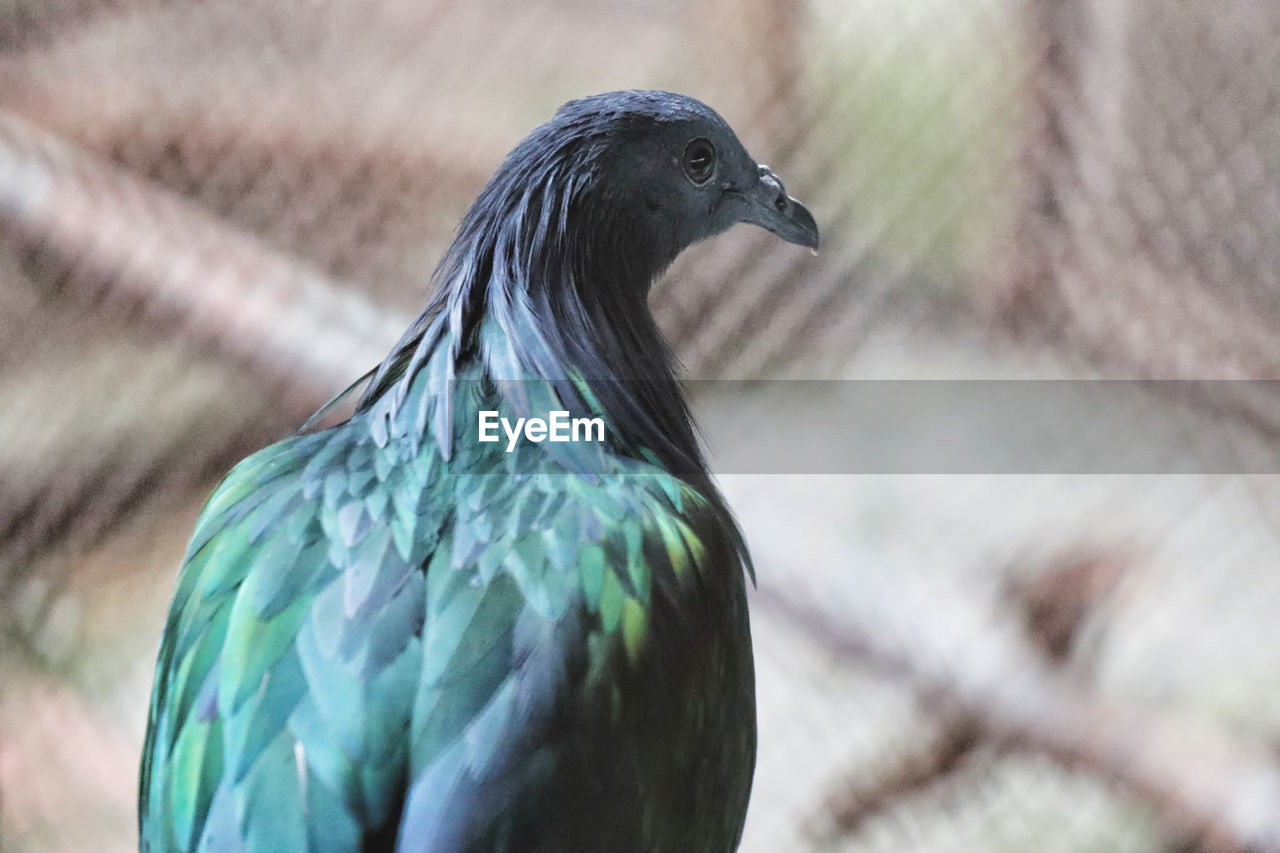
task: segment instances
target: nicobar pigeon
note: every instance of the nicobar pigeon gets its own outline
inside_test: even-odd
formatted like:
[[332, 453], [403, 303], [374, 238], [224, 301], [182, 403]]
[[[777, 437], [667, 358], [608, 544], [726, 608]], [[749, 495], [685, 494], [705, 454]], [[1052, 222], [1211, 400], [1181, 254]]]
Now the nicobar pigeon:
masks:
[[[669, 353], [646, 304], [650, 285], [684, 248], [740, 222], [754, 223], [795, 244], [817, 248], [816, 221], [768, 168], [755, 164], [724, 119], [695, 99], [663, 92], [626, 91], [569, 102], [513, 150], [476, 199], [436, 272], [437, 294], [365, 386], [353, 416], [338, 426], [296, 434], [245, 459], [228, 474], [202, 511], [185, 557], [158, 657], [139, 785], [141, 849], [160, 851], [730, 851], [739, 843], [752, 782], [756, 745], [754, 678], [744, 579], [751, 569], [742, 536], [706, 468]], [[480, 412], [495, 411], [510, 422], [558, 410], [604, 422], [604, 440], [491, 442], [479, 441]]]

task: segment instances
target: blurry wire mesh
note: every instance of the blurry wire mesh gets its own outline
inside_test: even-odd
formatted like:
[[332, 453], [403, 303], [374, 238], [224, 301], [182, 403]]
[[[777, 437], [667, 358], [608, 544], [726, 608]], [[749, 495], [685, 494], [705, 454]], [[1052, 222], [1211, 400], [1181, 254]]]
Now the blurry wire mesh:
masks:
[[[815, 260], [742, 229], [690, 251], [654, 289], [654, 310], [693, 377], [1045, 374], [1277, 379], [1280, 171], [1280, 14], [1256, 2], [756, 0], [536, 3], [75, 0], [0, 0], [0, 686], [0, 837], [5, 849], [125, 849], [133, 843], [134, 778], [152, 658], [181, 548], [203, 495], [234, 460], [286, 432], [382, 356], [424, 300], [430, 272], [461, 213], [508, 148], [568, 97], [637, 85], [685, 91], [713, 104], [813, 210], [823, 229], [823, 254]], [[757, 616], [763, 753], [745, 847], [925, 850], [1054, 849], [1277, 849], [1275, 771], [1257, 745], [1280, 741], [1275, 521], [1270, 480], [1136, 478], [1092, 485], [1049, 478], [901, 481], [847, 477], [818, 486], [748, 478], [725, 484], [765, 568]], [[1202, 401], [1224, 424], [1274, 438], [1273, 401], [1227, 392]], [[782, 587], [828, 600], [841, 618], [824, 631], [817, 615], [772, 597]], [[1166, 721], [1143, 715], [1163, 702], [1179, 707], [1207, 746]]]

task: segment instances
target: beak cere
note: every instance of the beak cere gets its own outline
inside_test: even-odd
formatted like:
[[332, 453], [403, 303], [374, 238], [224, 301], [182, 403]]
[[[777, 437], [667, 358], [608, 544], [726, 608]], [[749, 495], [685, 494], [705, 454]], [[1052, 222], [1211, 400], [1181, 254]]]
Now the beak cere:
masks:
[[749, 201], [743, 220], [760, 226], [789, 242], [816, 250], [819, 243], [818, 227], [812, 215], [803, 204], [788, 195], [780, 179], [766, 165], [759, 165], [757, 182], [746, 195]]

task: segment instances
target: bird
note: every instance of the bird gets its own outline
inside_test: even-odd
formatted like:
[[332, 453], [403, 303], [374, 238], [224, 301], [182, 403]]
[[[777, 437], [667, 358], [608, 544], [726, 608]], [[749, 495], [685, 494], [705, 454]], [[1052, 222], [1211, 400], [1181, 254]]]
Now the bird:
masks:
[[[755, 580], [744, 536], [709, 471], [677, 374], [677, 364], [647, 305], [651, 286], [684, 248], [745, 221], [817, 252], [816, 220], [768, 167], [756, 164], [722, 116], [691, 96], [629, 89], [569, 101], [511, 151], [467, 211], [431, 280], [435, 294], [389, 354], [353, 391], [351, 417], [329, 428], [303, 428], [235, 465], [203, 506], [183, 560], [158, 652], [140, 772], [139, 831], [142, 851], [730, 851], [740, 844], [755, 766], [757, 713], [746, 585]], [[511, 441], [480, 441], [484, 414], [526, 424], [558, 411], [603, 427], [564, 442], [527, 427]]]

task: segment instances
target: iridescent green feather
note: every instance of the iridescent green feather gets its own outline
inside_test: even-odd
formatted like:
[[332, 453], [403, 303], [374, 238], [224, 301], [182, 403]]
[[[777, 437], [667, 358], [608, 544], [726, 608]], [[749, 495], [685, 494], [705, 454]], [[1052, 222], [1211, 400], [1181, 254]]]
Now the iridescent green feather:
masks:
[[[285, 440], [235, 467], [205, 506], [183, 567], [158, 663], [141, 789], [143, 848], [189, 851], [235, 836], [252, 849], [355, 849], [356, 839], [400, 831], [404, 837], [510, 838], [524, 819], [507, 808], [530, 786], [549, 784], [560, 759], [547, 737], [568, 702], [596, 702], [603, 719], [622, 719], [625, 685], [653, 654], [655, 607], [689, 621], [683, 601], [697, 589], [710, 555], [694, 530], [720, 524], [697, 491], [646, 462], [596, 452], [568, 457], [525, 442], [516, 452], [453, 438], [451, 460], [442, 460], [438, 443], [413, 435], [435, 369], [426, 371], [395, 413], [375, 408], [338, 428]], [[474, 427], [481, 406], [509, 412], [507, 400], [481, 388], [479, 373], [460, 370], [453, 412], [457, 436]], [[471, 799], [464, 822], [429, 794], [444, 779], [453, 796]], [[547, 390], [534, 388], [522, 400], [542, 400]]]

